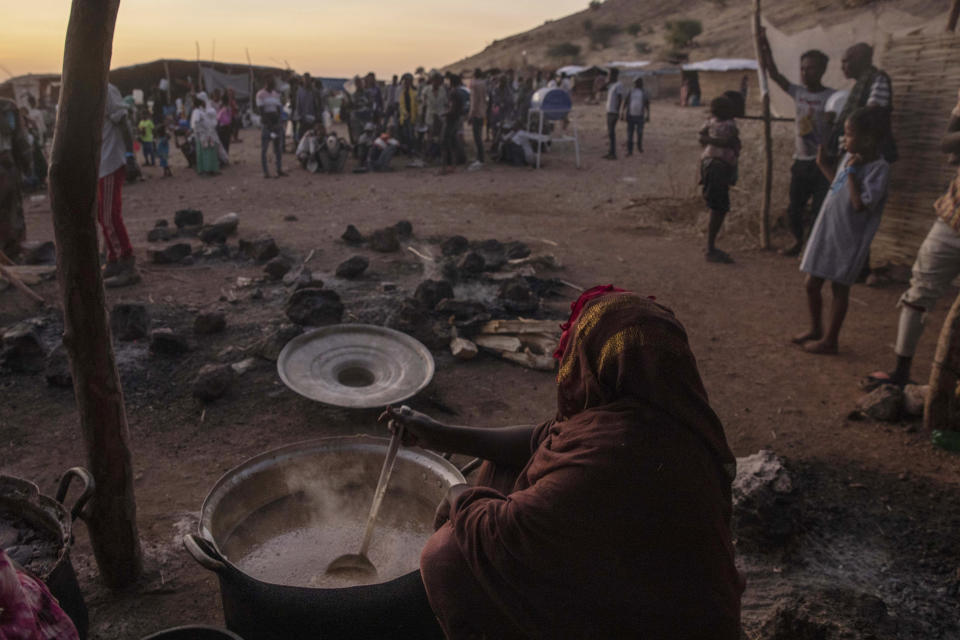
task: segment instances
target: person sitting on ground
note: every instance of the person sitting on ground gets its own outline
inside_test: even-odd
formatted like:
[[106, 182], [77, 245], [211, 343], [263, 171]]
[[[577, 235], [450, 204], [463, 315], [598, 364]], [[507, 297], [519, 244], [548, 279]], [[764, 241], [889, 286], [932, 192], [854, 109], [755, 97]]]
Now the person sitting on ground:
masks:
[[634, 132], [636, 132], [636, 144], [638, 153], [643, 153], [643, 136], [644, 126], [650, 119], [650, 103], [649, 98], [643, 88], [643, 80], [640, 76], [634, 80], [634, 88], [627, 94], [625, 110], [627, 125], [627, 157], [632, 156]]
[[[868, 390], [883, 384], [906, 385], [910, 380], [910, 373], [919, 340], [923, 332], [925, 318], [933, 309], [937, 301], [947, 290], [960, 274], [960, 166], [947, 190], [933, 205], [937, 217], [920, 248], [912, 268], [912, 275], [909, 288], [901, 297], [898, 304], [901, 310], [895, 347], [896, 365], [891, 373], [879, 371], [869, 375], [864, 385]], [[949, 162], [954, 165], [960, 165], [960, 93], [958, 91], [958, 101], [951, 113], [946, 132], [941, 143], [941, 151], [950, 155]]]
[[608, 286], [591, 288], [575, 304], [555, 356], [559, 358], [556, 416], [539, 426], [484, 428], [446, 425], [406, 407], [389, 407], [382, 417], [404, 427], [403, 443], [484, 458], [476, 485], [454, 484], [437, 510], [434, 533], [421, 553], [420, 569], [428, 601], [447, 638], [607, 638], [640, 637], [650, 640], [737, 640], [740, 636], [740, 600], [744, 584], [735, 566], [730, 527], [731, 489], [736, 463], [726, 441], [722, 425], [710, 405], [683, 327], [670, 310], [646, 298]]
[[371, 122], [367, 122], [364, 126], [363, 131], [358, 138], [354, 152], [355, 157], [359, 159], [361, 165], [355, 170], [358, 172], [366, 171], [366, 158], [368, 157], [369, 151], [373, 143], [377, 136], [375, 125]]
[[[818, 155], [818, 164], [832, 184], [816, 220], [799, 269], [808, 274], [805, 283], [811, 324], [809, 330], [793, 338], [794, 342], [802, 345], [806, 352], [818, 354], [837, 354], [838, 338], [848, 307], [850, 287], [854, 284], [868, 257], [870, 244], [879, 225], [887, 194], [890, 167], [880, 153], [889, 120], [881, 107], [867, 107], [856, 111], [847, 118], [844, 135], [847, 151], [839, 165], [832, 165], [823, 146]], [[830, 317], [826, 333], [823, 329], [821, 288], [827, 279], [831, 282], [833, 294]]]
[[313, 172], [319, 171], [320, 167], [320, 163], [317, 158], [317, 154], [325, 142], [326, 136], [326, 131], [324, 125], [320, 122], [315, 121], [310, 130], [306, 131], [299, 141], [295, 154], [300, 163], [303, 168]]
[[[780, 73], [775, 63], [770, 45], [764, 33], [761, 38], [761, 55], [771, 78], [794, 99], [796, 108], [795, 128], [796, 138], [789, 191], [788, 219], [795, 243], [780, 253], [786, 256], [797, 256], [802, 249], [806, 234], [822, 204], [830, 185], [817, 165], [816, 160], [818, 148], [830, 140], [831, 126], [826, 110], [827, 102], [834, 93], [833, 89], [824, 86], [821, 81], [829, 62], [829, 57], [820, 50], [809, 50], [800, 56], [800, 76], [802, 85], [792, 83]], [[809, 200], [812, 216], [806, 221], [804, 213]]]
[[707, 261], [719, 263], [733, 263], [732, 258], [725, 252], [716, 248], [716, 238], [730, 209], [729, 188], [737, 182], [738, 160], [741, 146], [738, 129], [734, 119], [736, 107], [729, 98], [722, 96], [711, 101], [710, 107], [711, 117], [699, 132], [699, 141], [704, 148], [700, 158], [700, 181], [704, 198], [710, 212], [706, 256]]
[[317, 157], [320, 163], [322, 170], [327, 173], [337, 173], [342, 172], [345, 166], [347, 159], [351, 152], [351, 146], [347, 140], [332, 133], [328, 133], [322, 147], [320, 147], [317, 153]]
[[390, 165], [391, 161], [395, 155], [401, 148], [401, 143], [395, 136], [395, 127], [390, 127], [387, 131], [376, 138], [371, 145], [368, 152], [366, 165], [369, 170], [376, 172], [385, 172], [393, 170]]

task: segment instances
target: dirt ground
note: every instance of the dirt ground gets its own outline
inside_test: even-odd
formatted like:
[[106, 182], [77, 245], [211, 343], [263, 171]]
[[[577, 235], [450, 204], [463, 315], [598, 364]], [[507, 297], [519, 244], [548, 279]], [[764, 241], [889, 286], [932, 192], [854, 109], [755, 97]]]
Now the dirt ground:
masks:
[[[749, 637], [808, 637], [771, 634], [770, 618], [778, 608], [805, 600], [822, 607], [854, 607], [838, 591], [881, 598], [891, 638], [960, 638], [956, 533], [960, 528], [960, 456], [933, 448], [918, 422], [884, 424], [846, 419], [860, 393], [856, 383], [867, 372], [892, 365], [898, 297], [905, 286], [855, 287], [838, 357], [810, 356], [790, 344], [789, 336], [806, 327], [806, 313], [799, 262], [757, 249], [760, 172], [759, 122], [742, 122], [744, 149], [740, 183], [719, 245], [734, 255], [735, 265], [707, 264], [703, 255], [706, 216], [696, 187], [697, 131], [706, 113], [655, 102], [642, 154], [612, 162], [601, 159], [606, 142], [602, 107], [582, 105], [573, 112], [582, 145], [582, 169], [575, 168], [572, 145], [554, 145], [541, 170], [489, 165], [482, 170], [438, 177], [435, 169], [401, 169], [386, 175], [311, 175], [284, 156], [290, 178], [263, 180], [259, 165], [259, 133], [248, 129], [230, 152], [235, 160], [219, 177], [198, 178], [175, 152], [172, 179], [160, 179], [160, 169], [145, 168], [147, 181], [124, 189], [124, 215], [142, 267], [142, 284], [108, 292], [108, 301], [147, 303], [154, 325], [190, 330], [195, 311], [219, 309], [227, 313], [227, 332], [194, 338], [195, 349], [181, 358], [149, 355], [145, 343], [117, 345], [131, 432], [140, 530], [149, 573], [137, 588], [119, 594], [101, 588], [83, 524], [77, 526], [73, 558], [91, 610], [91, 638], [131, 638], [181, 623], [222, 623], [217, 580], [183, 552], [179, 538], [195, 529], [201, 502], [220, 474], [256, 454], [281, 445], [327, 435], [378, 432], [374, 411], [351, 411], [318, 405], [284, 388], [270, 362], [239, 378], [228, 396], [205, 406], [191, 397], [189, 380], [226, 347], [250, 345], [266, 327], [283, 322], [284, 286], [263, 284], [259, 300], [242, 291], [235, 304], [219, 299], [240, 277], [260, 277], [263, 267], [238, 260], [200, 260], [191, 266], [146, 265], [146, 231], [181, 208], [201, 209], [207, 221], [230, 211], [240, 215], [240, 238], [270, 233], [284, 251], [300, 259], [315, 251], [309, 266], [344, 297], [349, 319], [382, 321], [378, 284], [388, 280], [409, 293], [424, 276], [424, 262], [411, 252], [380, 254], [347, 246], [338, 238], [349, 222], [365, 232], [406, 219], [414, 225], [413, 246], [423, 253], [439, 250], [435, 239], [452, 235], [524, 241], [537, 253], [553, 253], [565, 268], [548, 274], [585, 287], [606, 282], [657, 297], [684, 321], [707, 389], [735, 454], [743, 457], [766, 447], [789, 460], [805, 511], [801, 539], [784, 559], [741, 557], [748, 584], [744, 599], [744, 625]], [[64, 469], [85, 463], [72, 392], [47, 386], [42, 375], [0, 374], [0, 472], [34, 480], [49, 495]], [[444, 420], [490, 426], [541, 421], [555, 411], [553, 377], [484, 356], [465, 364], [438, 350], [435, 381], [411, 404]], [[785, 211], [792, 141], [790, 124], [778, 124], [774, 217]], [[915, 379], [925, 381], [947, 304], [932, 314], [916, 360]], [[30, 239], [53, 239], [48, 199], [34, 196], [27, 200]], [[0, 293], [0, 327], [37, 315], [22, 296], [11, 289]], [[359, 284], [342, 282], [331, 275], [341, 261], [358, 252], [370, 258], [371, 267]], [[574, 291], [550, 299], [543, 316], [560, 318]], [[57, 311], [45, 314], [44, 335], [52, 348], [61, 325]], [[48, 281], [36, 289], [49, 300], [58, 300], [56, 284]], [[782, 229], [774, 235], [778, 247], [789, 241]]]

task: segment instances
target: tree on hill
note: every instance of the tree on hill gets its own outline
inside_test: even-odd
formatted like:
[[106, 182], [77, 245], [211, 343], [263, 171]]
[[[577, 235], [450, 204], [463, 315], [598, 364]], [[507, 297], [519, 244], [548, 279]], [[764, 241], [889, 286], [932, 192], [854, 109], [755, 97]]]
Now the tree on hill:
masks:
[[682, 48], [691, 46], [695, 37], [702, 33], [702, 24], [699, 20], [691, 19], [683, 19], [679, 20], [666, 22], [666, 33], [665, 35], [667, 42], [675, 48]]
[[591, 10], [597, 10], [601, 7], [602, 3], [600, 0], [591, 0], [589, 3], [588, 8]]
[[581, 46], [568, 42], [564, 42], [551, 46], [547, 51], [547, 56], [554, 58], [576, 58], [581, 53]]
[[632, 23], [628, 25], [626, 30], [631, 36], [636, 37], [643, 27], [638, 23]]

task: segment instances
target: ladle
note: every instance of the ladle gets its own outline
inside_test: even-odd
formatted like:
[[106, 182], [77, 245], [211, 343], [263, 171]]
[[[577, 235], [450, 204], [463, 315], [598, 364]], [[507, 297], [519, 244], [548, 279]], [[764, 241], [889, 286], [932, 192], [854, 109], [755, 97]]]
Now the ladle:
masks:
[[344, 554], [334, 559], [327, 567], [326, 574], [353, 574], [359, 578], [376, 576], [377, 570], [367, 556], [377, 516], [388, 486], [402, 437], [403, 426], [390, 420], [393, 431], [384, 462], [375, 491], [364, 534], [358, 553], [354, 554]]

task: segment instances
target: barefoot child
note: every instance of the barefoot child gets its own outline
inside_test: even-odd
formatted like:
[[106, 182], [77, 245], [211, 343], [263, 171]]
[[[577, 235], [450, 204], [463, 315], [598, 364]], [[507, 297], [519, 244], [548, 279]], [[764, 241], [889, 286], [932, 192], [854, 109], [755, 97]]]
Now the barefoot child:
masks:
[[704, 147], [701, 157], [700, 173], [703, 195], [710, 212], [706, 258], [708, 262], [733, 263], [732, 259], [727, 253], [716, 248], [715, 243], [717, 235], [730, 208], [729, 191], [730, 186], [736, 183], [737, 167], [741, 145], [737, 128], [734, 118], [736, 107], [729, 98], [722, 96], [711, 101], [710, 108], [712, 116], [699, 132], [699, 141]]
[[[889, 178], [889, 165], [880, 154], [879, 147], [886, 134], [887, 115], [880, 107], [865, 107], [854, 112], [845, 123], [846, 154], [841, 158], [838, 166], [831, 165], [822, 145], [816, 161], [824, 174], [832, 183], [812, 230], [800, 269], [807, 274], [806, 289], [811, 322], [811, 329], [793, 339], [810, 353], [835, 354], [838, 349], [838, 336], [848, 307], [850, 286], [855, 282], [868, 257], [869, 247], [879, 224], [886, 198]], [[829, 323], [825, 335], [823, 329], [821, 287], [827, 279], [831, 282], [833, 294]]]

